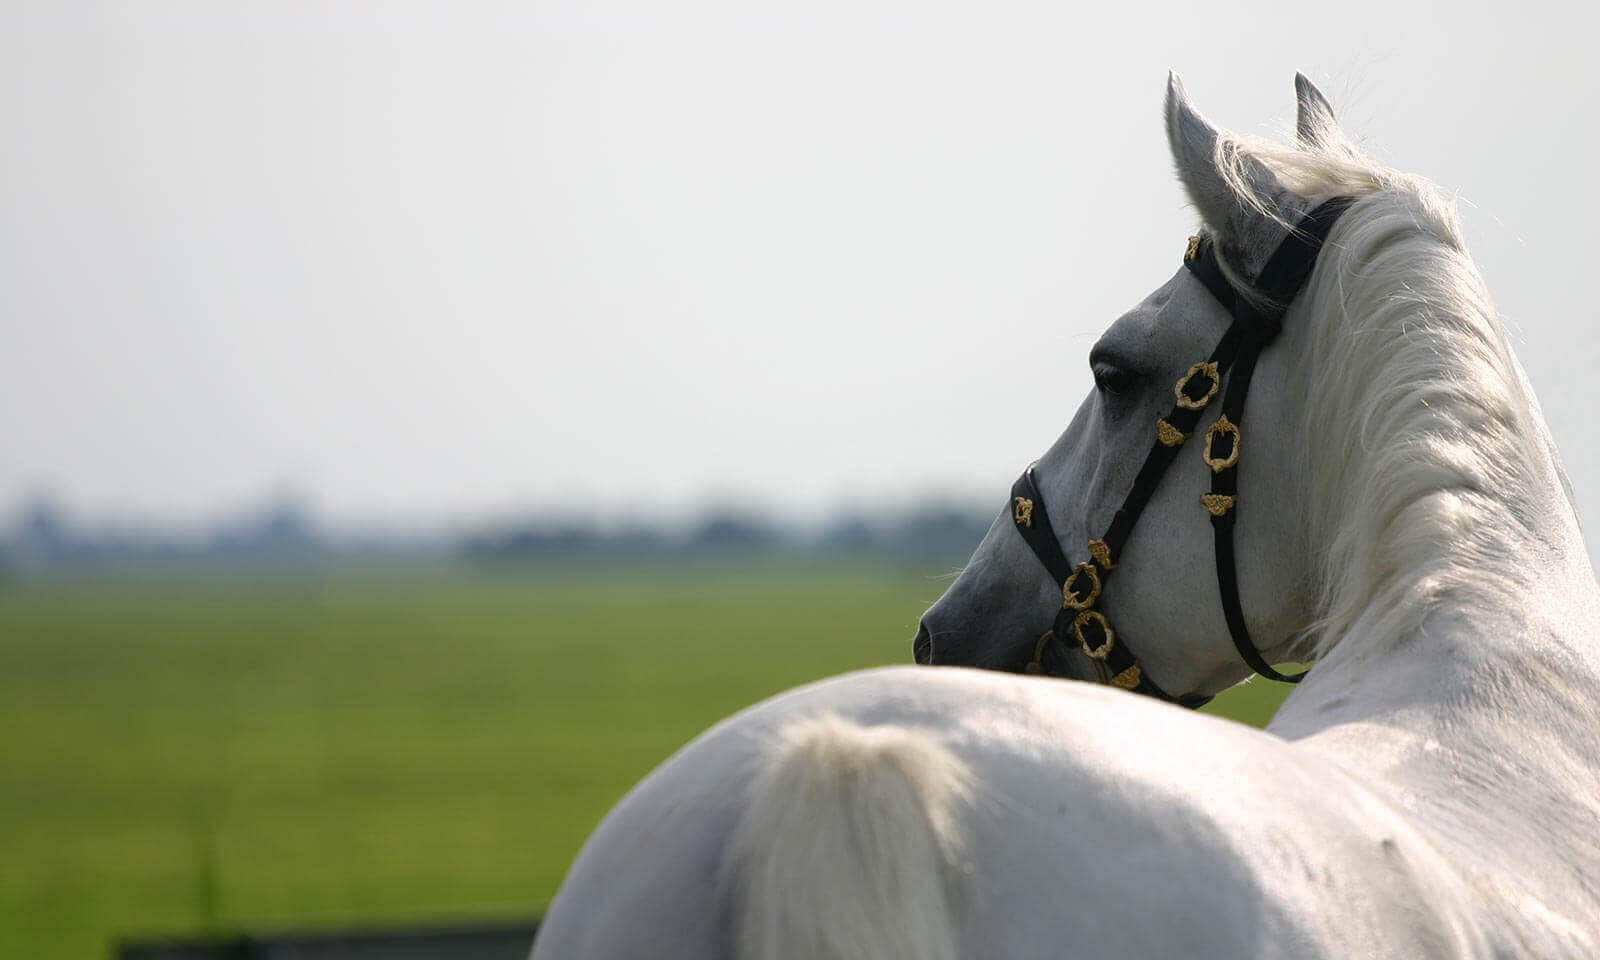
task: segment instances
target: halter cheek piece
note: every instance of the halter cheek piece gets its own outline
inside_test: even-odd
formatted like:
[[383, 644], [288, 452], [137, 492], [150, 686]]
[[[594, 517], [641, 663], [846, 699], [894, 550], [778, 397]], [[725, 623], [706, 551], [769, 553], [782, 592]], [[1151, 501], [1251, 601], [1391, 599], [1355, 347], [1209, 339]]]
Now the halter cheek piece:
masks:
[[1354, 198], [1338, 196], [1323, 203], [1302, 218], [1267, 261], [1248, 296], [1241, 295], [1224, 276], [1209, 237], [1191, 237], [1183, 259], [1186, 267], [1228, 311], [1234, 320], [1207, 360], [1194, 364], [1175, 386], [1175, 403], [1170, 413], [1156, 422], [1156, 441], [1105, 534], [1087, 544], [1091, 559], [1074, 565], [1068, 561], [1053, 531], [1031, 465], [1012, 487], [1011, 515], [1016, 529], [1062, 589], [1063, 603], [1051, 630], [1039, 638], [1026, 673], [1044, 674], [1043, 656], [1050, 643], [1071, 636], [1094, 664], [1103, 682], [1189, 707], [1202, 706], [1212, 698], [1195, 694], [1173, 697], [1145, 675], [1138, 659], [1095, 606], [1118, 564], [1131, 530], [1181, 446], [1191, 436], [1202, 413], [1227, 383], [1219, 416], [1204, 433], [1202, 457], [1212, 475], [1211, 491], [1200, 498], [1213, 524], [1218, 585], [1224, 614], [1234, 644], [1245, 663], [1268, 679], [1295, 683], [1306, 674], [1284, 675], [1273, 669], [1258, 652], [1247, 631], [1238, 590], [1233, 535], [1238, 506], [1237, 474], [1245, 399], [1259, 354], [1279, 333], [1284, 312], [1311, 273], [1327, 235]]

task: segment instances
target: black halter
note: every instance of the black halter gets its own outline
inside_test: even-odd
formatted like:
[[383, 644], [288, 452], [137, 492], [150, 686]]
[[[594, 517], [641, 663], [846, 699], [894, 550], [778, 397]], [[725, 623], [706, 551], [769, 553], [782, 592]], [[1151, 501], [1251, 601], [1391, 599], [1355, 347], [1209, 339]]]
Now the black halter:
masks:
[[1234, 320], [1208, 359], [1191, 367], [1175, 386], [1176, 403], [1169, 414], [1156, 422], [1157, 440], [1105, 534], [1087, 545], [1091, 560], [1070, 565], [1053, 531], [1030, 466], [1012, 487], [1012, 517], [1017, 530], [1062, 589], [1064, 603], [1052, 627], [1038, 640], [1028, 673], [1044, 673], [1043, 656], [1050, 642], [1072, 635], [1106, 683], [1190, 707], [1202, 706], [1212, 698], [1195, 694], [1173, 697], [1145, 675], [1137, 658], [1095, 607], [1133, 527], [1166, 470], [1227, 377], [1221, 413], [1204, 434], [1203, 459], [1212, 472], [1211, 492], [1201, 496], [1214, 528], [1217, 577], [1223, 612], [1234, 644], [1246, 665], [1267, 678], [1294, 684], [1306, 674], [1282, 675], [1266, 662], [1248, 636], [1238, 590], [1233, 538], [1237, 506], [1237, 467], [1245, 399], [1260, 351], [1279, 334], [1283, 314], [1310, 274], [1327, 235], [1354, 198], [1338, 196], [1323, 203], [1302, 218], [1268, 260], [1247, 297], [1234, 288], [1222, 272], [1209, 237], [1191, 237], [1184, 258], [1185, 265], [1229, 312]]

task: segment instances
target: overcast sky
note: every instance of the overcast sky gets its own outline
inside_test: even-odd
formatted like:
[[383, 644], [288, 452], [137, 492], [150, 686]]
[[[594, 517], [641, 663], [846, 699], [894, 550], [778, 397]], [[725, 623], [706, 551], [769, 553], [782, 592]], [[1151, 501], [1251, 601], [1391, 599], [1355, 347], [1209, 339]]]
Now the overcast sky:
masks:
[[1176, 68], [1207, 115], [1238, 130], [1278, 134], [1292, 118], [1294, 70], [1317, 79], [1350, 129], [1390, 164], [1429, 175], [1463, 197], [1469, 236], [1558, 438], [1591, 529], [1600, 528], [1600, 441], [1595, 437], [1594, 168], [1599, 122], [1592, 5], [1339, 3], [1326, 4], [793, 2], [246, 3], [7, 3], [0, 27], [0, 503], [45, 487], [86, 513], [182, 517], [226, 512], [277, 488], [304, 491], [335, 522], [482, 517], [546, 504], [604, 510], [694, 505], [713, 492], [783, 512], [929, 489], [1001, 499], [1018, 468], [1049, 445], [1089, 386], [1085, 352], [1103, 327], [1171, 274], [1194, 220], [1170, 171], [1160, 114], [1167, 68]]

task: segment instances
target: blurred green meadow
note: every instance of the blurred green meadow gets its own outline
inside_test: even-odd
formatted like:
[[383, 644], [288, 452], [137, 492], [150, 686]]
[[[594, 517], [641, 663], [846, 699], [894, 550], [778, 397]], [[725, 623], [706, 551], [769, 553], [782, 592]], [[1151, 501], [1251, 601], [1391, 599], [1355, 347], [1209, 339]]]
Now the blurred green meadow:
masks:
[[[384, 574], [108, 579], [0, 584], [0, 957], [104, 958], [120, 937], [531, 918], [547, 904], [584, 839], [608, 808], [646, 772], [714, 721], [785, 688], [850, 669], [907, 661], [917, 619], [948, 582], [890, 565], [757, 561], [742, 565], [686, 563], [485, 572], [456, 569]], [[1249, 684], [1207, 709], [1263, 723], [1284, 693], [1274, 685]]]

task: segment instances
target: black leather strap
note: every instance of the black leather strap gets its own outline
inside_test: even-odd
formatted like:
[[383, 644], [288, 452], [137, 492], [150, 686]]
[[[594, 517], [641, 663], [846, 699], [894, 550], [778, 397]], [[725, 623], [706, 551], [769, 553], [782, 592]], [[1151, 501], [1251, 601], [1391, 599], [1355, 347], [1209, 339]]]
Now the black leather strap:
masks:
[[1282, 315], [1309, 277], [1317, 262], [1321, 249], [1337, 220], [1355, 201], [1354, 197], [1340, 196], [1325, 201], [1302, 218], [1275, 250], [1253, 285], [1254, 290], [1267, 301], [1268, 307], [1256, 307], [1281, 325]]
[[1243, 336], [1255, 335], [1265, 344], [1271, 342], [1281, 330], [1282, 316], [1315, 267], [1321, 248], [1333, 226], [1356, 198], [1342, 196], [1328, 199], [1301, 218], [1271, 255], [1250, 290], [1250, 296], [1242, 295], [1227, 279], [1220, 265], [1210, 236], [1200, 237], [1195, 256], [1185, 258], [1185, 266], [1212, 294], [1234, 319]]
[[[1011, 511], [1015, 527], [1059, 586], [1063, 586], [1071, 575], [1074, 566], [1066, 557], [1052, 528], [1043, 498], [1038, 491], [1033, 475], [1034, 466], [1030, 465], [1013, 485]], [[1018, 500], [1025, 500], [1028, 504], [1025, 512], [1018, 509]]]
[[[1282, 316], [1314, 268], [1323, 243], [1339, 217], [1355, 201], [1351, 197], [1337, 197], [1323, 203], [1301, 219], [1268, 260], [1253, 287], [1254, 298], [1245, 298], [1230, 288], [1227, 295], [1217, 297], [1235, 319], [1234, 329], [1243, 328], [1242, 343], [1228, 382], [1221, 413], [1236, 429], [1242, 426], [1246, 398], [1260, 351], [1280, 333]], [[1236, 463], [1212, 474], [1212, 496], [1230, 498], [1226, 512], [1212, 515], [1218, 590], [1231, 639], [1244, 662], [1260, 675], [1276, 681], [1298, 683], [1307, 672], [1286, 676], [1266, 662], [1248, 634], [1239, 593], [1233, 533], [1240, 507]], [[1208, 243], [1203, 256], [1210, 268], [1192, 271], [1204, 281], [1210, 274], [1222, 274]], [[1205, 285], [1217, 296], [1217, 288], [1208, 281]]]
[[[1212, 474], [1212, 495], [1232, 498], [1231, 506], [1221, 515], [1211, 515], [1219, 596], [1232, 642], [1243, 661], [1260, 675], [1279, 682], [1298, 683], [1306, 674], [1285, 675], [1274, 669], [1261, 655], [1251, 639], [1246, 625], [1238, 587], [1233, 532], [1238, 513], [1237, 464]], [[1241, 350], [1228, 384], [1221, 415], [1237, 426], [1242, 426], [1245, 399], [1262, 344], [1259, 339], [1251, 338]]]
[[[1230, 316], [1234, 316], [1238, 299], [1237, 293], [1222, 271], [1214, 249], [1212, 239], [1206, 234], [1198, 238], [1194, 256], [1186, 256], [1184, 263], [1189, 272], [1205, 286], [1224, 307]], [[1235, 332], [1230, 328], [1230, 334]]]

